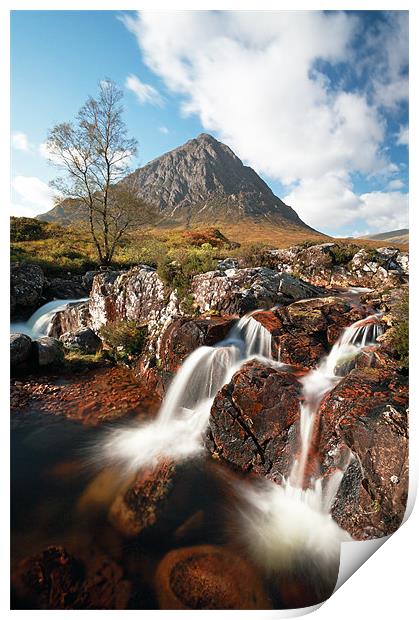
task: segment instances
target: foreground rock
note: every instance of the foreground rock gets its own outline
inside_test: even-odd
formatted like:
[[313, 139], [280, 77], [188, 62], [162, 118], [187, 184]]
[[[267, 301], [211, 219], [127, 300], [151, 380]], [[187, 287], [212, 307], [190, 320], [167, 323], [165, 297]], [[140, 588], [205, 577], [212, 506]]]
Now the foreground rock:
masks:
[[333, 508], [333, 515], [336, 521], [355, 538], [360, 539], [384, 536], [395, 531], [401, 523], [405, 510], [408, 488], [408, 424], [407, 405], [408, 395], [406, 379], [391, 370], [371, 369], [353, 370], [323, 401], [319, 410], [317, 434], [317, 442], [323, 475], [333, 471], [345, 449], [350, 450], [356, 459], [346, 472]]
[[21, 367], [27, 363], [30, 360], [32, 348], [32, 341], [30, 337], [24, 334], [18, 333], [14, 333], [10, 335], [10, 362], [13, 369]]
[[34, 345], [36, 353], [36, 359], [37, 363], [40, 367], [49, 366], [55, 366], [61, 364], [64, 359], [64, 354], [62, 344], [55, 338], [45, 336], [37, 339], [34, 341]]
[[43, 288], [45, 281], [44, 273], [41, 268], [37, 265], [22, 263], [11, 263], [10, 281], [11, 309], [12, 316], [20, 314], [25, 315], [29, 314], [41, 304]]
[[244, 365], [233, 377], [229, 384], [223, 387], [216, 397], [212, 406], [206, 443], [211, 453], [241, 471], [264, 475], [278, 482], [289, 473], [298, 434], [297, 424], [300, 408], [300, 382], [290, 373], [265, 366], [259, 362], [253, 361]]
[[58, 299], [76, 299], [86, 297], [88, 291], [84, 286], [81, 277], [79, 281], [75, 276], [71, 278], [53, 278], [45, 282], [43, 294], [45, 298], [49, 300]]
[[95, 556], [93, 562], [87, 565], [81, 560], [69, 554], [62, 546], [50, 546], [38, 555], [24, 559], [15, 566], [12, 572], [12, 596], [15, 608], [26, 609], [126, 609], [131, 591], [131, 586], [123, 577], [122, 569], [110, 559], [103, 556]]
[[85, 301], [86, 302], [80, 302], [68, 304], [63, 310], [56, 312], [51, 321], [48, 332], [48, 335], [59, 339], [63, 334], [75, 332], [79, 330], [89, 328], [90, 322], [89, 302]]
[[217, 609], [221, 610], [248, 609], [270, 609], [271, 607], [259, 576], [250, 564], [241, 557], [226, 548], [207, 545], [172, 550], [166, 555], [158, 566], [155, 578], [155, 587], [160, 609]]

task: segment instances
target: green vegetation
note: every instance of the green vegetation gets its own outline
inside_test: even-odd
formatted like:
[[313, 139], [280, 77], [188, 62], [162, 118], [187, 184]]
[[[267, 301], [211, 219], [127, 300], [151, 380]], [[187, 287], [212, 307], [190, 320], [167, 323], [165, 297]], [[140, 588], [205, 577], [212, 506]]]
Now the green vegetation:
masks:
[[119, 320], [103, 326], [100, 331], [100, 336], [109, 348], [108, 352], [110, 356], [114, 361], [127, 363], [142, 353], [147, 337], [147, 326], [139, 324], [135, 321], [127, 321]]
[[392, 314], [394, 317], [394, 325], [391, 331], [391, 343], [397, 353], [399, 360], [399, 365], [401, 369], [409, 369], [409, 297], [408, 290], [404, 290], [401, 297], [392, 310]]
[[339, 244], [333, 247], [332, 247], [330, 251], [333, 257], [334, 264], [339, 265], [345, 265], [349, 263], [352, 259], [359, 249], [359, 246], [352, 244]]
[[29, 241], [42, 239], [48, 236], [48, 223], [32, 218], [20, 217], [10, 217], [10, 237], [12, 242]]

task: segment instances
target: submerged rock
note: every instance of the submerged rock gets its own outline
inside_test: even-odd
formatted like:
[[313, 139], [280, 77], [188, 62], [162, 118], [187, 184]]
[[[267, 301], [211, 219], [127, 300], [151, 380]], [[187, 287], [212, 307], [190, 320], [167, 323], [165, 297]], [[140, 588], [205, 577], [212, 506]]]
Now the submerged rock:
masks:
[[260, 578], [254, 568], [240, 556], [227, 548], [207, 545], [172, 550], [166, 555], [158, 566], [155, 578], [155, 587], [160, 609], [225, 609], [271, 609], [270, 604]]
[[87, 563], [71, 555], [62, 546], [50, 546], [39, 554], [20, 561], [14, 568], [12, 572], [12, 597], [17, 609], [56, 609], [60, 610], [83, 609], [126, 609], [131, 591], [131, 586], [123, 577], [123, 571], [115, 562], [100, 554], [95, 554]]
[[251, 361], [244, 365], [220, 391], [217, 395], [212, 406], [207, 435], [206, 444], [211, 453], [239, 470], [264, 475], [278, 482], [289, 473], [293, 455], [292, 451], [297, 436], [296, 425], [299, 418], [301, 385], [291, 373], [272, 368], [255, 361]]

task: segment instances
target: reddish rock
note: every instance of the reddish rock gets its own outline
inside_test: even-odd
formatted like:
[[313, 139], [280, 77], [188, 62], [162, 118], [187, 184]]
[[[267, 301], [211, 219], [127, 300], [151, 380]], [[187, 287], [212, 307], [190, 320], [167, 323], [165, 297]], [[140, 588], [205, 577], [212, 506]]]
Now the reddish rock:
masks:
[[406, 379], [391, 370], [379, 368], [355, 369], [335, 387], [320, 405], [313, 440], [313, 457], [321, 463], [321, 472], [326, 475], [342, 464], [342, 459], [346, 458], [350, 450], [356, 459], [356, 463], [348, 468], [335, 504], [333, 514], [338, 523], [354, 537], [360, 539], [385, 535], [394, 531], [400, 523], [405, 509], [408, 482], [407, 473], [407, 431], [408, 421], [406, 412], [408, 395]]
[[226, 548], [207, 545], [172, 550], [168, 553], [159, 564], [155, 578], [155, 587], [160, 609], [216, 609], [220, 610], [251, 609], [270, 609], [271, 607], [259, 576], [253, 567], [242, 558]]
[[225, 339], [228, 333], [236, 321], [237, 317], [222, 316], [224, 317], [211, 316], [213, 317], [201, 317], [196, 319], [184, 318], [178, 318], [169, 323], [169, 324], [160, 337], [158, 351], [158, 357], [161, 361], [163, 369], [170, 372], [176, 372], [183, 361], [190, 353], [200, 346], [212, 346]]
[[88, 564], [69, 554], [62, 546], [50, 546], [38, 555], [26, 558], [18, 563], [12, 570], [12, 597], [14, 608], [27, 609], [123, 609], [127, 607], [131, 589], [130, 584], [123, 579], [123, 573], [121, 568], [111, 560], [102, 555], [95, 554]]
[[90, 327], [89, 303], [87, 301], [83, 302], [73, 303], [67, 305], [63, 310], [57, 312], [52, 318], [47, 335], [57, 338], [68, 332], [75, 332], [81, 329]]
[[291, 447], [294, 443], [296, 422], [299, 418], [300, 396], [300, 383], [292, 374], [263, 365], [253, 361], [246, 364], [234, 375], [232, 379], [217, 395], [212, 406], [207, 437], [207, 446], [211, 452], [239, 470], [265, 475], [276, 480], [289, 473], [292, 458]]
[[293, 365], [300, 366], [304, 368], [310, 368], [318, 365], [321, 359], [327, 354], [327, 350], [322, 342], [318, 340], [315, 336], [298, 333], [294, 334], [286, 332], [277, 338], [277, 344], [279, 351], [279, 358], [283, 363]]

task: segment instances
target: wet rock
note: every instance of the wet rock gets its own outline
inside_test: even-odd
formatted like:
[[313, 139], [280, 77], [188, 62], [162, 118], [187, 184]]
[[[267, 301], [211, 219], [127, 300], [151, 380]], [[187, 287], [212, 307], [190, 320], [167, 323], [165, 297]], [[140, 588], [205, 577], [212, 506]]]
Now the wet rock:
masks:
[[89, 328], [90, 323], [89, 302], [85, 301], [86, 302], [72, 303], [62, 310], [55, 313], [51, 321], [48, 332], [49, 336], [57, 338], [69, 332], [76, 332], [81, 329], [85, 328]]
[[40, 367], [47, 366], [59, 365], [64, 359], [63, 347], [59, 340], [47, 336], [36, 339], [34, 342], [37, 361]]
[[268, 609], [270, 605], [260, 579], [254, 568], [241, 557], [226, 548], [207, 545], [172, 550], [168, 553], [159, 564], [155, 578], [155, 588], [159, 603], [160, 609]]
[[45, 281], [45, 277], [41, 268], [37, 265], [22, 263], [11, 263], [10, 284], [11, 306], [12, 316], [21, 313], [26, 316], [29, 311], [33, 310], [40, 306], [42, 302], [42, 294]]
[[126, 537], [132, 537], [155, 525], [166, 506], [169, 495], [174, 488], [175, 466], [170, 462], [165, 461], [155, 467], [140, 472], [116, 497], [110, 508], [108, 515], [113, 526]]
[[[317, 445], [323, 473], [331, 472], [338, 465], [345, 448], [350, 450], [359, 466], [353, 465], [345, 474], [343, 483], [345, 491], [338, 494], [333, 509], [334, 519], [354, 537], [359, 539], [390, 534], [400, 525], [404, 513], [407, 495], [407, 452], [408, 448], [407, 429], [408, 425], [407, 412], [407, 382], [405, 378], [390, 370], [379, 368], [355, 369], [337, 385], [321, 403], [313, 442]], [[348, 506], [348, 497], [353, 498]], [[397, 478], [397, 484], [391, 482]]]
[[12, 573], [12, 596], [15, 608], [26, 609], [123, 609], [127, 607], [131, 589], [130, 584], [123, 579], [123, 573], [121, 568], [106, 556], [96, 554], [86, 562], [79, 559], [70, 554], [61, 546], [50, 546], [38, 555], [24, 559], [15, 566]]
[[175, 373], [183, 361], [192, 351], [201, 346], [212, 346], [225, 339], [230, 330], [236, 322], [236, 317], [214, 317], [203, 317], [195, 319], [185, 318], [177, 318], [170, 322], [163, 332], [159, 340], [158, 353], [158, 359], [161, 360], [161, 365], [164, 370]]
[[24, 334], [18, 333], [14, 333], [10, 335], [10, 359], [11, 367], [14, 368], [21, 366], [28, 362], [30, 358], [32, 349], [32, 341], [30, 337]]
[[81, 281], [74, 278], [69, 279], [59, 278], [53, 278], [45, 283], [43, 294], [45, 299], [51, 300], [56, 299], [75, 299], [85, 297], [87, 292]]
[[293, 457], [292, 450], [296, 435], [296, 423], [299, 418], [300, 406], [300, 383], [292, 374], [266, 366], [253, 360], [244, 365], [233, 377], [229, 384], [223, 387], [217, 395], [212, 406], [206, 444], [211, 453], [241, 471], [265, 475], [274, 480], [280, 481], [282, 475], [288, 475]]
[[62, 342], [65, 348], [72, 350], [78, 350], [88, 354], [94, 354], [101, 348], [102, 344], [100, 339], [90, 328], [81, 328], [76, 331], [64, 333], [60, 338], [60, 342]]

